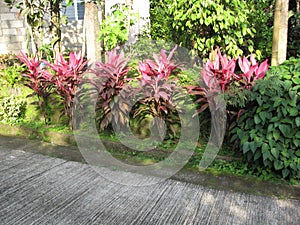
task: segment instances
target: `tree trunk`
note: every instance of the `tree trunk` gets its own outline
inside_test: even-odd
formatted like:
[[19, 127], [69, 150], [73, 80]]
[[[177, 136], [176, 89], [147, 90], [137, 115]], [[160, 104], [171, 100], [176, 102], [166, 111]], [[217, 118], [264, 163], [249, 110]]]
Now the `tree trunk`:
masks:
[[51, 0], [50, 3], [51, 20], [50, 23], [50, 31], [52, 38], [51, 42], [53, 51], [53, 57], [55, 58], [57, 54], [61, 52], [61, 37], [60, 18], [60, 5], [61, 1], [57, 0]]
[[273, 33], [272, 48], [272, 57], [271, 66], [275, 66], [280, 64], [286, 60], [287, 48], [288, 26], [288, 11], [289, 1], [287, 0], [276, 0], [275, 6], [274, 23]]
[[[300, 14], [300, 0], [297, 1], [298, 0], [294, 0], [296, 1], [296, 12], [298, 14]], [[297, 23], [300, 24], [300, 19], [299, 20], [298, 18]]]
[[126, 6], [127, 4], [129, 11], [128, 11], [127, 26], [126, 24], [127, 34], [128, 39], [129, 41], [130, 29], [131, 24], [130, 23], [131, 17], [130, 17], [132, 9], [133, 9], [133, 0], [126, 0]]
[[[106, 16], [105, 5], [105, 0], [101, 0], [101, 24], [104, 19], [105, 21]], [[102, 40], [100, 45], [101, 47], [101, 54], [105, 56], [106, 55], [104, 49], [104, 40]]]
[[101, 52], [100, 43], [98, 40], [98, 35], [100, 27], [99, 23], [98, 14], [98, 8], [97, 3], [93, 1], [88, 1], [90, 2], [85, 2], [85, 6], [84, 25], [84, 31], [85, 41], [84, 39], [86, 49], [87, 59], [89, 59], [91, 64], [101, 60]]

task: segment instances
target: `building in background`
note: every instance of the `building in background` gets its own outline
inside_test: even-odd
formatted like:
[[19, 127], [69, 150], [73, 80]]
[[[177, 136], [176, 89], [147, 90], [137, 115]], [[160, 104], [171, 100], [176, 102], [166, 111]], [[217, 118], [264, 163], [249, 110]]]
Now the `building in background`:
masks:
[[[26, 50], [26, 31], [24, 19], [19, 14], [17, 9], [11, 9], [2, 1], [0, 1], [0, 54], [9, 54], [7, 53], [19, 54], [20, 50]], [[63, 3], [62, 6], [62, 15], [66, 15], [68, 19], [66, 24], [61, 24], [63, 50], [77, 51], [81, 50], [83, 41], [83, 31], [84, 9], [84, 0], [74, 0], [74, 5], [65, 8]], [[149, 12], [149, 0], [132, 0], [132, 7], [134, 12], [138, 12], [140, 16], [138, 23], [131, 27], [129, 40], [134, 41], [137, 35], [147, 28], [147, 24], [149, 24], [150, 13]], [[106, 0], [105, 7], [106, 15], [110, 13], [112, 6], [118, 3], [122, 4], [126, 2], [126, 0]], [[99, 5], [99, 18], [101, 22], [101, 9]], [[47, 44], [47, 39], [45, 36], [45, 41]]]
[[0, 1], [0, 54], [17, 53], [21, 50], [27, 49], [26, 48], [26, 32], [25, 23], [23, 19], [19, 16], [18, 11], [17, 9], [10, 9], [6, 4], [4, 1]]

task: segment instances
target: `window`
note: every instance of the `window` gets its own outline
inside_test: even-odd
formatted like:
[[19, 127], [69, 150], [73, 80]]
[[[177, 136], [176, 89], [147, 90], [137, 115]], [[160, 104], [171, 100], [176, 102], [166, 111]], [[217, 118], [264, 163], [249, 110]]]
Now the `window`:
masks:
[[63, 10], [62, 14], [67, 16], [68, 20], [72, 21], [73, 20], [83, 20], [84, 18], [84, 0], [74, 0], [74, 4], [71, 6], [66, 7], [66, 3], [64, 1], [63, 4]]

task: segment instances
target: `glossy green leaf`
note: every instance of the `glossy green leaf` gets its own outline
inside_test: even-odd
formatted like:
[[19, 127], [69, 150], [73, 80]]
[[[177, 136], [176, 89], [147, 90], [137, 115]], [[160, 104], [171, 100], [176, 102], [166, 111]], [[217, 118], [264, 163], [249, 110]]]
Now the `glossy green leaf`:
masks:
[[257, 147], [255, 142], [250, 142], [249, 144], [251, 152], [255, 153], [253, 152], [255, 152]]
[[293, 83], [298, 84], [299, 86], [300, 82], [300, 77], [293, 77], [292, 79]]
[[298, 117], [295, 119], [296, 125], [298, 127], [300, 127], [300, 117]]
[[300, 139], [293, 139], [293, 143], [296, 147], [300, 147]]
[[279, 151], [278, 148], [272, 148], [271, 151], [272, 155], [276, 158], [274, 159], [278, 159], [279, 155]]
[[278, 130], [274, 130], [273, 133], [273, 137], [276, 142], [279, 138], [280, 136], [280, 131]]
[[249, 142], [245, 142], [243, 145], [243, 152], [244, 154], [248, 152], [250, 149], [250, 143]]
[[279, 170], [283, 168], [283, 162], [276, 159], [274, 162], [274, 168], [277, 170]]
[[258, 117], [260, 116], [256, 114], [255, 116], [254, 114], [254, 120], [255, 124], [259, 124], [261, 121], [260, 117]]
[[291, 172], [287, 169], [283, 169], [282, 172], [283, 178], [287, 177], [290, 173]]
[[261, 151], [256, 151], [254, 155], [254, 159], [253, 157], [254, 161], [258, 160], [261, 156]]
[[279, 124], [279, 129], [284, 136], [286, 137], [290, 137], [291, 133], [291, 127], [289, 125], [281, 124], [280, 126]]
[[299, 112], [297, 108], [288, 107], [287, 110], [288, 111], [290, 116], [296, 116], [300, 113]]

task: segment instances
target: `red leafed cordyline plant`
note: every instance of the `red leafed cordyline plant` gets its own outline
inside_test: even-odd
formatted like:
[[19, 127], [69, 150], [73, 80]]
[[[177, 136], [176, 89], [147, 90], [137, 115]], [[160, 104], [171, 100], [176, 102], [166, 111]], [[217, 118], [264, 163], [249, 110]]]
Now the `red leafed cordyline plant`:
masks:
[[226, 55], [222, 55], [218, 48], [216, 56], [214, 61], [209, 60], [204, 64], [203, 68], [200, 72], [201, 78], [200, 82], [200, 86], [188, 86], [189, 93], [198, 97], [198, 99], [194, 102], [201, 103], [201, 107], [198, 111], [198, 113], [204, 112], [203, 111], [208, 108], [209, 104], [213, 104], [215, 109], [218, 109], [216, 98], [217, 95], [223, 92], [223, 93], [227, 91], [230, 83], [234, 80], [239, 80], [240, 78], [234, 73], [236, 65], [236, 60], [234, 59], [229, 60]]
[[165, 50], [160, 50], [160, 56], [154, 54], [155, 61], [148, 59], [143, 62], [138, 62], [138, 68], [141, 73], [142, 77], [139, 79], [141, 88], [147, 96], [153, 97], [157, 103], [160, 99], [164, 99], [171, 102], [172, 95], [171, 95], [175, 85], [174, 83], [168, 82], [170, 75], [175, 72], [178, 68], [171, 59], [173, 56], [177, 46], [171, 51], [167, 57]]
[[[255, 81], [259, 79], [263, 79], [269, 67], [267, 60], [264, 61], [259, 65], [256, 61], [253, 54], [250, 55], [250, 61], [244, 56], [243, 58], [239, 57], [238, 60], [238, 64], [241, 72], [236, 74], [237, 68], [237, 64], [235, 59], [228, 59], [226, 55], [222, 55], [218, 48], [214, 61], [208, 60], [204, 65], [202, 70], [200, 71], [201, 79], [199, 86], [192, 86], [188, 87], [189, 93], [197, 97], [196, 103], [200, 103], [201, 105], [198, 111], [200, 113], [207, 109], [210, 103], [216, 111], [219, 106], [216, 97], [221, 94], [234, 94], [237, 92], [242, 92], [246, 90], [252, 90], [253, 85], [255, 85]], [[230, 130], [234, 125], [239, 116], [246, 109], [232, 107], [227, 103], [227, 113], [229, 116], [228, 129]]]
[[[69, 56], [69, 60], [65, 60], [62, 54], [58, 54], [54, 63], [50, 63], [46, 61], [43, 62], [53, 70], [50, 72], [47, 70], [44, 71], [44, 74], [51, 77], [51, 82], [54, 86], [56, 91], [62, 98], [64, 102], [64, 112], [68, 117], [70, 123], [72, 119], [72, 108], [73, 100], [75, 96], [78, 84], [82, 81], [83, 77], [83, 73], [86, 69], [87, 64], [88, 60], [85, 61], [80, 52], [79, 53], [71, 52]], [[52, 71], [54, 73], [52, 76]]]
[[[158, 117], [162, 118], [165, 121], [174, 122], [174, 118], [176, 110], [172, 104], [172, 101], [176, 91], [176, 79], [169, 79], [170, 75], [176, 73], [180, 67], [179, 65], [175, 65], [175, 63], [171, 60], [177, 47], [176, 45], [173, 50], [167, 56], [165, 50], [161, 50], [159, 55], [154, 54], [154, 61], [149, 59], [143, 61], [138, 63], [138, 68], [141, 73], [141, 78], [139, 78], [140, 87], [135, 90], [135, 94], [141, 94], [145, 97], [140, 100], [138, 105], [134, 111], [133, 118], [137, 118], [143, 119], [147, 115], [151, 115], [153, 118]], [[163, 125], [161, 124], [156, 124], [161, 131]], [[173, 132], [174, 131], [171, 126], [170, 128]]]
[[264, 61], [259, 65], [255, 59], [253, 54], [251, 54], [250, 57], [250, 61], [244, 56], [243, 58], [239, 57], [238, 62], [240, 68], [242, 72], [242, 73], [237, 76], [240, 77], [241, 80], [240, 80], [246, 88], [252, 89], [253, 85], [254, 85], [256, 80], [261, 79], [263, 79], [269, 67], [267, 60]]
[[200, 86], [192, 86], [188, 87], [190, 93], [199, 97], [196, 101], [198, 103], [202, 102], [203, 104], [199, 110], [199, 113], [203, 111], [208, 107], [208, 103], [215, 103], [214, 98], [211, 98], [211, 96], [216, 96], [219, 92], [219, 94], [228, 92], [233, 86], [238, 87], [241, 91], [246, 88], [251, 90], [257, 79], [263, 79], [269, 66], [266, 60], [259, 65], [256, 61], [253, 54], [250, 55], [250, 62], [245, 56], [238, 59], [238, 64], [242, 73], [236, 74], [236, 59], [228, 59], [226, 55], [222, 55], [219, 49], [217, 49], [217, 54], [215, 59], [213, 62], [209, 60], [204, 64], [203, 68], [200, 72], [201, 77]]
[[27, 67], [27, 70], [22, 73], [24, 85], [28, 87], [34, 91], [33, 95], [37, 95], [39, 108], [41, 111], [43, 115], [45, 123], [47, 124], [49, 119], [49, 115], [47, 115], [47, 113], [49, 97], [52, 91], [53, 86], [51, 82], [52, 78], [52, 74], [45, 73], [45, 71], [43, 68], [42, 62], [38, 60], [36, 54], [35, 56], [31, 58], [26, 55], [23, 51], [20, 51], [21, 55], [17, 56]]
[[[128, 63], [129, 59], [125, 58], [123, 53], [118, 53], [116, 48], [111, 51], [106, 52], [108, 58], [106, 63], [98, 62], [95, 63], [95, 68], [89, 71], [97, 77], [89, 82], [94, 86], [94, 90], [98, 93], [98, 100], [96, 107], [96, 120], [99, 125], [99, 129], [102, 130], [106, 128], [112, 121], [114, 119], [115, 124], [121, 126], [126, 123], [126, 114], [128, 114], [129, 107], [126, 103], [126, 100], [122, 101], [118, 98], [126, 98], [126, 96], [121, 96], [120, 93], [131, 79], [126, 76], [129, 70]], [[122, 94], [126, 94], [125, 90]]]

